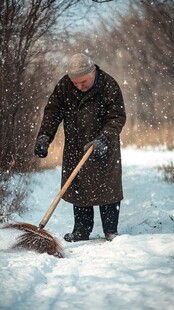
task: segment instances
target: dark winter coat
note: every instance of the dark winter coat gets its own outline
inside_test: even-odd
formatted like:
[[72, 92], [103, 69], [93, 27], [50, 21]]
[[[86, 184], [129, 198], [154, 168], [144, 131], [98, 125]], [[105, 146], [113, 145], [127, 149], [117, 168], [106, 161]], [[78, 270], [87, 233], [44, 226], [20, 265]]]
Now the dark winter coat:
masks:
[[53, 140], [58, 127], [62, 120], [64, 125], [65, 141], [62, 169], [62, 185], [63, 185], [84, 154], [84, 146], [91, 141], [99, 137], [103, 134], [108, 138], [109, 144], [109, 149], [105, 157], [101, 158], [95, 158], [91, 155], [78, 174], [64, 195], [63, 199], [78, 206], [83, 206], [104, 205], [114, 203], [123, 199], [122, 186], [122, 182], [121, 159], [119, 135], [125, 123], [126, 117], [123, 99], [121, 91], [116, 81], [109, 75], [103, 71], [97, 66], [98, 77], [94, 87], [86, 92], [79, 91], [73, 84], [67, 74], [59, 81], [49, 99], [44, 111], [44, 115], [39, 134], [46, 134]]

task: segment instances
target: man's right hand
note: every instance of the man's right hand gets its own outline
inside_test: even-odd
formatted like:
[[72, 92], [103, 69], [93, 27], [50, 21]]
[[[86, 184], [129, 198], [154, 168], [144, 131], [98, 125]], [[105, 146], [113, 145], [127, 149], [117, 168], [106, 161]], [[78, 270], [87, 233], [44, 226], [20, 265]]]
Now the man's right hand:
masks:
[[98, 157], [103, 157], [107, 154], [108, 150], [108, 148], [109, 142], [107, 138], [103, 133], [101, 136], [92, 141], [88, 143], [84, 146], [84, 151], [86, 152], [88, 148], [92, 145], [94, 146], [93, 154], [94, 156], [100, 158]]
[[38, 158], [43, 158], [47, 156], [48, 154], [48, 149], [50, 142], [50, 137], [46, 135], [42, 135], [37, 137], [34, 151], [36, 156], [40, 157]]

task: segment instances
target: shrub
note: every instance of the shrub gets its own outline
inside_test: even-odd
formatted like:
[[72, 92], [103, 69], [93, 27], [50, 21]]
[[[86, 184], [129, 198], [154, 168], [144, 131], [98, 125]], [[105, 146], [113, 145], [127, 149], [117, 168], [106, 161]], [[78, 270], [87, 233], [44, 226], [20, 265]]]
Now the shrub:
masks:
[[18, 174], [11, 176], [10, 177], [9, 172], [5, 172], [7, 173], [1, 173], [0, 178], [1, 178], [0, 187], [0, 204], [1, 208], [0, 215], [0, 222], [7, 222], [10, 220], [12, 220], [15, 214], [22, 215], [26, 210], [27, 212], [27, 208], [25, 205], [25, 200], [27, 196], [28, 190], [27, 192], [29, 181], [29, 176], [25, 174]]
[[166, 165], [161, 165], [163, 166], [159, 167], [159, 170], [163, 172], [165, 182], [166, 181], [172, 183], [174, 183], [174, 165], [173, 161], [171, 161]]

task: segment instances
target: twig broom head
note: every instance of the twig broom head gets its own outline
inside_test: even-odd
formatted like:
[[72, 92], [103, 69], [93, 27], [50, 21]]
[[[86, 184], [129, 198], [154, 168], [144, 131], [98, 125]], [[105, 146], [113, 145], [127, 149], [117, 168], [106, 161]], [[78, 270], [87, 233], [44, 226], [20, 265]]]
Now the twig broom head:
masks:
[[44, 229], [38, 228], [37, 226], [27, 223], [16, 223], [12, 224], [8, 224], [3, 227], [6, 228], [10, 228], [20, 230], [25, 232], [17, 238], [17, 242], [12, 246], [12, 249], [18, 250], [27, 249], [25, 250], [35, 251], [39, 253], [46, 253], [50, 255], [52, 255], [59, 258], [63, 258], [63, 248], [61, 245], [61, 243]]

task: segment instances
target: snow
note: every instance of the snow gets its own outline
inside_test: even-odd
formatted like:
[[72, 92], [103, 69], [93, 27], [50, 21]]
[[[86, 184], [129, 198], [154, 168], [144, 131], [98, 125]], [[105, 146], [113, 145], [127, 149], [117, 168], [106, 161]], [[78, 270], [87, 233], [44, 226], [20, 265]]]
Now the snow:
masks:
[[[124, 199], [121, 205], [121, 211], [119, 225], [119, 236], [111, 242], [107, 242], [103, 237], [98, 207], [95, 207], [95, 226], [90, 240], [73, 243], [68, 243], [63, 240], [64, 233], [71, 232], [73, 225], [72, 206], [61, 200], [46, 227], [48, 231], [59, 239], [64, 247], [65, 256], [62, 260], [49, 255], [26, 251], [16, 252], [11, 252], [10, 247], [21, 232], [9, 230], [0, 230], [0, 259], [1, 263], [0, 272], [1, 279], [0, 290], [0, 309], [29, 310], [27, 309], [48, 310], [66, 309], [75, 310], [104, 310], [129, 309], [140, 310], [154, 309], [163, 310], [173, 310], [174, 276], [174, 242], [173, 238], [174, 226], [174, 185], [163, 181], [162, 172], [158, 170], [158, 166], [174, 160], [174, 152], [160, 149], [142, 149], [130, 148], [122, 149]], [[30, 194], [27, 203], [30, 209], [22, 219], [16, 216], [15, 220], [23, 221], [38, 225], [55, 196], [60, 189], [60, 179], [61, 167], [54, 169], [36, 173], [32, 177], [30, 187]]]

